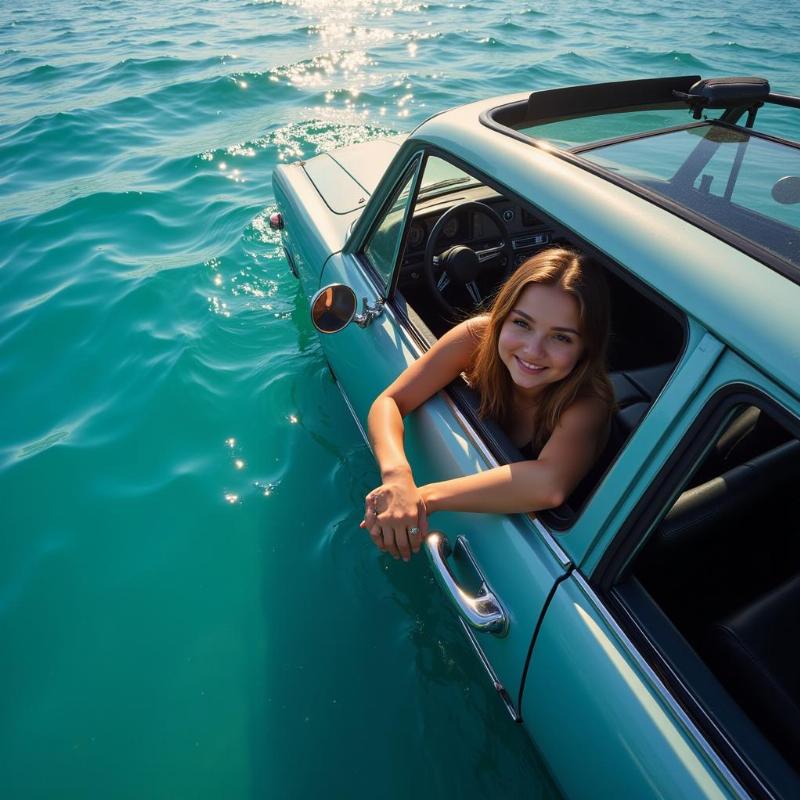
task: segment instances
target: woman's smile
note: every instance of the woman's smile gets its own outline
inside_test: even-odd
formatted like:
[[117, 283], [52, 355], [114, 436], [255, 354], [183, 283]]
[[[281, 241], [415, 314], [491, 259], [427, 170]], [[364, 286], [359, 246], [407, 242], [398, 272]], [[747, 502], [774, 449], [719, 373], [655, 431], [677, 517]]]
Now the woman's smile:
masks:
[[523, 360], [520, 356], [514, 355], [514, 357], [522, 370], [531, 374], [540, 374], [547, 368], [544, 366]]

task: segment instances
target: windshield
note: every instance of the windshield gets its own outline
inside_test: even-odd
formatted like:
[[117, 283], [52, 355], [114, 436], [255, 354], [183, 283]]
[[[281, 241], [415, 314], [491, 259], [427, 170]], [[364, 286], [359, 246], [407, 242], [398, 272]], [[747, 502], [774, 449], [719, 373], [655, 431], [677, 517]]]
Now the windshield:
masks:
[[452, 164], [438, 157], [430, 156], [427, 160], [419, 192], [419, 196], [432, 196], [441, 191], [445, 191], [457, 186], [479, 185], [479, 181]]
[[733, 232], [769, 249], [794, 265], [800, 266], [800, 149], [764, 138], [733, 127], [708, 124], [691, 128], [627, 141], [584, 151], [581, 155], [609, 172], [622, 176], [712, 220]]

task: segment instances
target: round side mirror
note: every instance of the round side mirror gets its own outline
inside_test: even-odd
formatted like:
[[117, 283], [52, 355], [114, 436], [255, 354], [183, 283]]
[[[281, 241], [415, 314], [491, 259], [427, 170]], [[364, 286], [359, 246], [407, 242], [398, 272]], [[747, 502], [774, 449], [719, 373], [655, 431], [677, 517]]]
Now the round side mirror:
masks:
[[785, 176], [777, 181], [772, 188], [772, 196], [775, 201], [782, 204], [795, 204], [800, 202], [800, 177], [794, 176]]
[[350, 287], [343, 284], [331, 284], [319, 290], [311, 300], [311, 317], [314, 327], [320, 332], [326, 334], [336, 333], [344, 328], [352, 321], [357, 309], [357, 299], [355, 293]]

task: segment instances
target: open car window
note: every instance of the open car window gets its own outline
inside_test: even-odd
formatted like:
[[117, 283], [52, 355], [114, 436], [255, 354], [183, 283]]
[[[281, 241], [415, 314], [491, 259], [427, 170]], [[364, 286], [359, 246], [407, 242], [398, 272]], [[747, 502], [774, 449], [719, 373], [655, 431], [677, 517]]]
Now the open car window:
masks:
[[[427, 157], [403, 243], [394, 301], [424, 340], [432, 342], [461, 320], [488, 309], [498, 289], [520, 264], [546, 247], [562, 244], [585, 252], [589, 246], [545, 215], [541, 210], [473, 172], [465, 165], [452, 163], [442, 154]], [[592, 254], [605, 271], [611, 301], [612, 333], [609, 354], [609, 372], [617, 404], [607, 445], [566, 504], [538, 516], [551, 529], [564, 530], [570, 528], [627, 441], [649, 411], [676, 366], [685, 348], [686, 326], [682, 315], [664, 298], [645, 289], [619, 264], [607, 262], [600, 254]], [[448, 389], [500, 464], [523, 460], [524, 456], [496, 421], [478, 416], [480, 401], [476, 392], [460, 377]], [[461, 255], [466, 248], [478, 256], [478, 271], [466, 281], [459, 262], [450, 269], [449, 254]], [[437, 188], [426, 193], [425, 186]]]
[[[665, 479], [663, 490], [678, 495], [651, 527], [644, 544], [612, 588], [611, 595], [624, 616], [643, 637], [642, 646], [650, 650], [656, 666], [706, 730], [722, 755], [731, 756], [732, 766], [749, 786], [767, 788], [777, 796], [795, 796], [800, 783], [800, 656], [795, 642], [800, 614], [800, 539], [795, 499], [800, 475], [800, 422], [787, 419], [761, 397], [727, 404], [709, 419], [705, 431], [691, 431], [692, 448], [706, 452], [695, 468]], [[679, 481], [673, 491], [667, 485]]]

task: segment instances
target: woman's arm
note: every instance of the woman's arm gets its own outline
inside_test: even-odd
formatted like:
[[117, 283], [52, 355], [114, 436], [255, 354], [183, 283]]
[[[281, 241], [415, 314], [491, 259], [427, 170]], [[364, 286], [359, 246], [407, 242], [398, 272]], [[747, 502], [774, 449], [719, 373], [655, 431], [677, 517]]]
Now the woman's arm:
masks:
[[559, 506], [565, 501], [594, 462], [603, 436], [607, 414], [603, 402], [587, 399], [578, 401], [567, 409], [537, 460], [520, 462], [449, 480], [425, 485], [419, 489], [429, 514], [441, 510], [493, 513], [526, 513]]
[[[427, 529], [427, 515], [424, 503], [413, 478], [403, 445], [403, 417], [418, 407], [468, 367], [475, 348], [482, 319], [478, 318], [457, 325], [436, 342], [423, 356], [412, 364], [374, 401], [368, 416], [368, 434], [381, 474], [382, 484], [367, 495], [364, 524], [377, 546], [407, 560], [412, 551], [417, 552]], [[409, 540], [407, 528], [419, 528], [420, 534]]]

